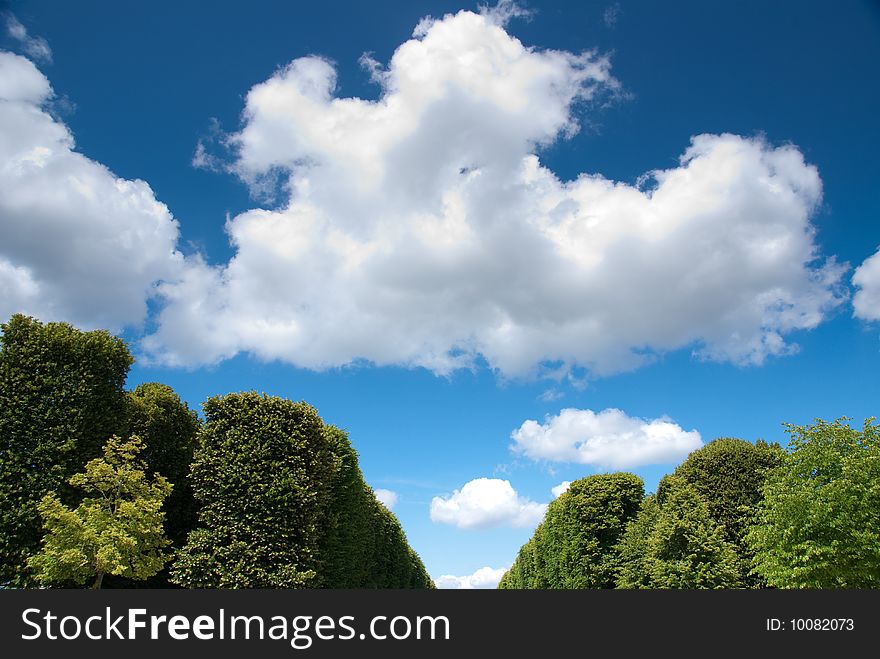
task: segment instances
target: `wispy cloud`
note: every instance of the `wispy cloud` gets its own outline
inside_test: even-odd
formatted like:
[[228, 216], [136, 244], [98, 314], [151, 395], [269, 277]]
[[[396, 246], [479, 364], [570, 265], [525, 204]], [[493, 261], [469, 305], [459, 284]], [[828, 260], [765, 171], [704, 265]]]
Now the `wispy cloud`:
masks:
[[606, 26], [610, 28], [614, 27], [618, 21], [622, 12], [622, 9], [620, 3], [614, 3], [614, 4], [606, 8], [603, 13], [603, 21]]
[[28, 31], [24, 25], [11, 13], [5, 14], [7, 34], [17, 42], [24, 53], [30, 58], [43, 63], [52, 63], [52, 52], [48, 43], [44, 38], [29, 35]]

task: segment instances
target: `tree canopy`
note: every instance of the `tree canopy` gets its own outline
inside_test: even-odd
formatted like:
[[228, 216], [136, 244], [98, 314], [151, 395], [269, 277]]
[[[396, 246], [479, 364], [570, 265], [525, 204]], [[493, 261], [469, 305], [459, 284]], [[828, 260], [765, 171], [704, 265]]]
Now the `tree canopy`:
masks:
[[210, 398], [203, 407], [207, 421], [200, 432], [191, 472], [193, 491], [199, 503], [198, 528], [190, 533], [171, 570], [172, 582], [194, 588], [396, 587], [429, 587], [433, 586], [419, 559], [409, 547], [397, 519], [377, 501], [362, 478], [355, 453], [343, 431], [326, 425], [310, 405], [250, 392]]
[[550, 503], [543, 522], [536, 531], [530, 544], [523, 548], [507, 575], [502, 578], [501, 587], [551, 588], [556, 589], [591, 588], [613, 588], [619, 563], [617, 544], [628, 523], [638, 512], [644, 493], [643, 480], [632, 474], [624, 473], [594, 475], [572, 482], [567, 491]]
[[163, 550], [169, 543], [163, 532], [164, 513], [160, 509], [173, 486], [160, 475], [149, 481], [144, 472], [145, 465], [138, 456], [145, 444], [136, 436], [124, 441], [113, 435], [106, 444], [103, 457], [89, 461], [84, 472], [70, 477], [71, 485], [84, 491], [86, 496], [76, 508], [66, 507], [53, 491], [43, 497], [39, 507], [46, 533], [41, 550], [27, 561], [37, 580], [45, 584], [80, 584], [94, 578], [93, 588], [100, 588], [104, 575], [115, 575], [135, 579], [146, 579], [162, 569], [168, 556]]
[[366, 484], [358, 464], [358, 457], [345, 432], [333, 426], [326, 426], [325, 431], [337, 460], [337, 468], [331, 482], [331, 504], [327, 516], [320, 554], [322, 558], [317, 581], [325, 588], [429, 588], [433, 585], [419, 557], [409, 546], [397, 518], [376, 499], [372, 489]]
[[47, 493], [56, 492], [61, 503], [74, 504], [80, 495], [69, 487], [68, 479], [101, 453], [101, 448], [111, 435], [121, 433], [125, 423], [124, 382], [133, 360], [124, 342], [104, 331], [82, 332], [65, 323], [43, 323], [22, 315], [15, 315], [1, 328], [0, 347], [0, 585], [25, 586], [33, 584], [26, 565], [27, 558], [38, 550], [43, 532], [38, 505]]
[[[770, 444], [760, 440], [754, 443], [734, 438], [719, 438], [691, 453], [684, 462], [675, 469], [674, 475], [690, 484], [698, 494], [702, 496], [710, 516], [720, 526], [724, 537], [733, 547], [737, 555], [739, 579], [743, 586], [763, 586], [762, 581], [751, 574], [753, 553], [746, 544], [745, 536], [754, 519], [758, 505], [763, 497], [762, 488], [769, 471], [781, 464], [784, 456], [784, 450], [776, 443]], [[662, 497], [663, 482], [657, 493]]]
[[880, 588], [880, 428], [870, 419], [866, 420], [861, 431], [850, 427], [846, 418], [829, 423], [818, 419], [811, 426], [786, 425], [790, 438], [789, 451], [781, 466], [769, 474], [755, 525], [748, 534], [748, 541], [755, 553], [755, 569], [770, 585], [783, 588]]

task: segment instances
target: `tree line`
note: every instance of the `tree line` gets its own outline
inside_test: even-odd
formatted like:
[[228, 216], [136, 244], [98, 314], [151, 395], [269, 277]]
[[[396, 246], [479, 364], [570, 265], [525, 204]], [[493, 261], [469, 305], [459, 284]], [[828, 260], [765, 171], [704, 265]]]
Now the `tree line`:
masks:
[[504, 589], [618, 588], [633, 589], [808, 588], [880, 588], [880, 428], [869, 418], [860, 430], [850, 427], [846, 419], [803, 426], [787, 425], [789, 446], [729, 438], [718, 439], [693, 452], [673, 473], [662, 478], [655, 493], [645, 496], [642, 479], [630, 473], [599, 474], [577, 480], [549, 506], [545, 517], [498, 585]]
[[360, 471], [357, 454], [344, 431], [324, 422], [309, 404], [251, 392], [212, 397], [203, 404], [204, 421], [167, 385], [152, 382], [125, 391], [127, 374], [134, 360], [124, 341], [104, 331], [83, 332], [65, 323], [44, 323], [16, 314], [0, 330], [0, 587], [52, 586], [230, 588], [434, 588], [421, 560], [409, 545], [397, 518], [377, 500]]

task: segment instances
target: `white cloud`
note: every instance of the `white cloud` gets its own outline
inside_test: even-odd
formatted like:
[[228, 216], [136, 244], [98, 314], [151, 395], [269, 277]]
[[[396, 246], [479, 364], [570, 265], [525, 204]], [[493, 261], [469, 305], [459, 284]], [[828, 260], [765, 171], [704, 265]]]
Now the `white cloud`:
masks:
[[479, 529], [503, 526], [526, 527], [537, 525], [546, 513], [547, 504], [537, 503], [518, 495], [508, 480], [480, 478], [470, 481], [450, 496], [433, 498], [430, 505], [430, 516], [432, 521], [456, 526], [463, 529]]
[[185, 263], [177, 249], [178, 225], [165, 205], [157, 201], [151, 188], [144, 181], [120, 179], [104, 166], [75, 151], [73, 137], [67, 127], [47, 114], [43, 106], [52, 96], [51, 85], [30, 60], [7, 52], [0, 52], [0, 253], [0, 319], [20, 311], [47, 320], [66, 320], [87, 327], [102, 327], [115, 330], [144, 321], [147, 311], [146, 299], [154, 294], [157, 281], [178, 277]]
[[540, 148], [578, 130], [576, 106], [617, 88], [607, 59], [589, 51], [581, 54], [525, 47], [492, 16], [464, 12], [422, 22], [415, 36], [397, 49], [386, 68], [370, 64], [383, 92], [376, 101], [335, 97], [336, 71], [320, 57], [298, 58], [247, 93], [242, 130], [219, 141], [235, 148], [234, 171], [257, 190], [271, 191], [277, 182], [286, 200], [277, 210], [253, 209], [228, 220], [226, 229], [237, 253], [225, 267], [202, 265], [179, 281], [161, 286], [167, 303], [145, 348], [170, 365], [213, 363], [242, 352], [315, 370], [362, 362], [424, 367], [440, 374], [485, 361], [504, 376], [530, 375], [546, 364], [584, 367], [597, 376], [636, 367], [666, 351], [690, 348], [701, 358], [751, 365], [795, 350], [787, 335], [817, 326], [842, 297], [836, 292], [844, 269], [820, 259], [810, 218], [822, 195], [819, 175], [794, 146], [773, 147], [761, 139], [727, 135], [696, 135], [674, 168], [647, 173], [652, 186], [634, 186], [587, 173], [565, 182], [539, 162]]
[[555, 499], [557, 498], [562, 494], [567, 491], [570, 485], [571, 485], [571, 481], [564, 481], [550, 489]]
[[377, 500], [390, 510], [393, 509], [398, 501], [398, 495], [396, 492], [386, 489], [378, 488], [373, 491]]
[[495, 589], [508, 568], [492, 568], [487, 566], [479, 569], [470, 575], [459, 576], [451, 575], [443, 575], [433, 580], [438, 589]]
[[540, 401], [547, 402], [551, 402], [559, 399], [564, 397], [564, 393], [558, 389], [551, 388], [542, 392], [538, 397]]
[[6, 13], [6, 26], [8, 35], [18, 42], [25, 54], [30, 58], [47, 63], [51, 63], [52, 59], [52, 52], [47, 41], [41, 37], [37, 37], [29, 36], [28, 32], [24, 25], [20, 23], [14, 15]]
[[686, 431], [666, 417], [650, 420], [630, 417], [620, 410], [611, 408], [598, 412], [567, 408], [555, 416], [547, 416], [543, 425], [534, 420], [528, 420], [511, 433], [513, 450], [535, 460], [560, 461], [594, 465], [616, 469], [623, 469], [652, 464], [674, 463], [702, 445], [700, 434], [696, 430]]
[[869, 257], [856, 269], [852, 278], [852, 283], [858, 289], [853, 298], [854, 313], [856, 317], [871, 321], [880, 320], [880, 248], [873, 255]]
[[604, 11], [602, 16], [605, 27], [611, 28], [616, 25], [620, 17], [622, 10], [620, 3], [618, 2], [607, 7]]

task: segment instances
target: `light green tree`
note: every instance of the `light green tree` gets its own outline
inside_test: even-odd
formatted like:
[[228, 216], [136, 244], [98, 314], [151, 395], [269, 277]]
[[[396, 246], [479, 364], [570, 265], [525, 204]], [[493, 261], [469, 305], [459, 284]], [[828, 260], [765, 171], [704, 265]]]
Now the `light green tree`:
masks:
[[86, 496], [76, 508], [66, 507], [53, 491], [44, 496], [38, 507], [46, 530], [41, 551], [26, 561], [38, 581], [45, 584], [83, 584], [93, 578], [93, 588], [100, 588], [104, 575], [114, 575], [140, 580], [148, 578], [162, 569], [169, 556], [163, 551], [170, 544], [163, 532], [164, 513], [161, 506], [173, 488], [164, 477], [158, 475], [150, 482], [144, 473], [145, 463], [138, 457], [145, 444], [137, 435], [125, 440], [113, 435], [104, 447], [104, 456], [87, 462], [84, 473], [77, 473], [68, 480], [71, 485], [84, 491]]
[[846, 418], [829, 423], [818, 419], [814, 424], [805, 426], [786, 425], [790, 437], [789, 452], [781, 466], [771, 472], [764, 488], [764, 500], [758, 511], [757, 523], [750, 530], [747, 539], [755, 553], [755, 571], [771, 585], [782, 588], [880, 588], [880, 429], [871, 418], [865, 421], [862, 431], [850, 427]]

